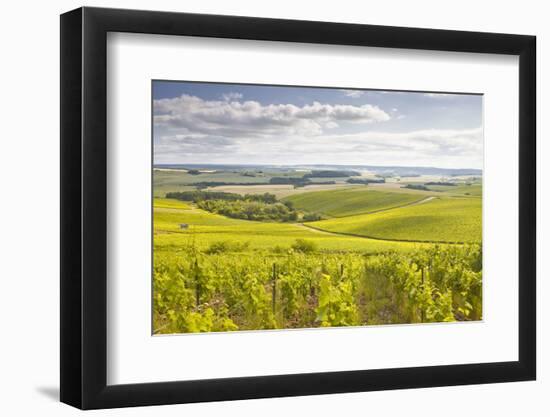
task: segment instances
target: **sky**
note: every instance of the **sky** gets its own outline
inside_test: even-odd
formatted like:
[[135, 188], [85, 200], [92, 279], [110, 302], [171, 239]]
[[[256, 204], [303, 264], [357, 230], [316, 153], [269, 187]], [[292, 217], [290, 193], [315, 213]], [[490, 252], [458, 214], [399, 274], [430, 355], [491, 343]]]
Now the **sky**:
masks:
[[421, 166], [447, 168], [483, 168], [482, 95], [326, 88], [164, 81], [153, 81], [153, 132], [155, 164], [192, 164], [311, 165], [317, 164], [336, 165]]

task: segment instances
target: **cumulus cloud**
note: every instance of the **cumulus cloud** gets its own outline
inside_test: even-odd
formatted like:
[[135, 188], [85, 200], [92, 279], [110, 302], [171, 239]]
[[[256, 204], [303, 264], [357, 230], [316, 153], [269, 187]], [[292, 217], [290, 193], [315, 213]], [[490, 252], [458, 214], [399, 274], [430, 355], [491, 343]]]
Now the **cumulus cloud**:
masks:
[[[399, 113], [396, 107], [389, 106], [387, 112], [373, 104], [355, 105], [333, 104], [314, 102], [306, 105], [286, 104], [264, 104], [251, 100], [243, 101], [240, 94], [227, 93], [218, 100], [209, 100], [186, 94], [173, 98], [154, 100], [154, 155], [156, 163], [164, 163], [291, 164], [343, 164], [425, 166], [436, 166], [454, 168], [479, 168], [483, 166], [483, 141], [481, 128], [445, 129], [426, 129], [410, 127], [407, 131], [395, 129], [395, 123], [406, 116]], [[414, 114], [408, 126], [414, 126]], [[391, 119], [390, 124], [382, 123]]]
[[322, 104], [318, 102], [302, 106], [291, 104], [274, 104], [264, 105], [256, 101], [225, 101], [206, 100], [185, 94], [180, 97], [154, 100], [154, 126], [163, 132], [176, 131], [200, 134], [235, 136], [262, 137], [274, 135], [321, 135], [324, 129], [331, 129], [345, 122], [355, 124], [367, 124], [386, 121], [390, 119], [390, 115], [377, 106], [366, 104], [359, 106]]

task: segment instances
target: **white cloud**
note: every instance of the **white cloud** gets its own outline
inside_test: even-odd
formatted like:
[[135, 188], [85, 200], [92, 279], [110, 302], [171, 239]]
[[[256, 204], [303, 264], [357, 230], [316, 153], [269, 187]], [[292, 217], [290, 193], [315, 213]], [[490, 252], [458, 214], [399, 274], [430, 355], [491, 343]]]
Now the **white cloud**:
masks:
[[[373, 131], [362, 133], [326, 135], [316, 138], [307, 138], [303, 141], [299, 141], [295, 147], [305, 146], [303, 150], [312, 149], [316, 152], [339, 153], [356, 153], [362, 157], [368, 156], [373, 151], [390, 153], [401, 152], [403, 156], [409, 155], [414, 158], [425, 157], [451, 156], [460, 157], [466, 156], [478, 158], [482, 156], [483, 146], [481, 127], [473, 129], [449, 130], [434, 129], [422, 130], [401, 133]], [[437, 166], [437, 158], [434, 162]]]
[[368, 104], [361, 105], [324, 104], [317, 102], [302, 106], [291, 104], [262, 104], [256, 101], [239, 101], [239, 97], [220, 100], [205, 100], [191, 95], [184, 95], [175, 98], [154, 100], [155, 163], [170, 163], [301, 164], [342, 164], [428, 166], [455, 168], [479, 168], [483, 166], [483, 150], [482, 129], [417, 129], [406, 132], [386, 131], [392, 126], [381, 123], [390, 119], [396, 120], [406, 117], [393, 108], [387, 113], [377, 106]]
[[154, 119], [155, 127], [161, 134], [174, 133], [180, 133], [205, 134], [234, 137], [240, 136], [255, 137], [264, 137], [274, 135], [320, 135], [325, 128], [332, 129], [344, 122], [355, 124], [367, 124], [386, 121], [390, 119], [390, 115], [378, 107], [368, 104], [359, 106], [322, 104], [318, 102], [302, 106], [290, 104], [275, 104], [263, 105], [255, 101], [210, 101], [187, 95], [183, 95], [176, 98], [154, 100]]
[[345, 90], [341, 90], [344, 94], [347, 97], [354, 98], [358, 98], [364, 95], [365, 93], [364, 91], [358, 90], [347, 90], [343, 89]]
[[222, 94], [222, 97], [224, 101], [232, 101], [239, 100], [243, 98], [243, 94], [235, 92], [229, 92], [231, 93]]
[[447, 98], [451, 97], [456, 96], [456, 94], [440, 93], [424, 93], [423, 95], [427, 97], [434, 98]]
[[315, 164], [349, 164], [417, 166], [434, 166], [452, 168], [481, 168], [483, 164], [483, 151], [482, 128], [475, 129], [442, 130], [436, 129], [411, 131], [403, 133], [376, 131], [348, 134], [324, 134], [316, 136], [273, 136], [260, 139], [244, 137], [230, 139], [208, 135], [180, 135], [160, 138], [155, 144], [155, 162], [189, 162], [196, 161], [216, 163]]
[[329, 129], [333, 129], [339, 127], [339, 126], [336, 122], [330, 121], [324, 124], [325, 129], [326, 128]]

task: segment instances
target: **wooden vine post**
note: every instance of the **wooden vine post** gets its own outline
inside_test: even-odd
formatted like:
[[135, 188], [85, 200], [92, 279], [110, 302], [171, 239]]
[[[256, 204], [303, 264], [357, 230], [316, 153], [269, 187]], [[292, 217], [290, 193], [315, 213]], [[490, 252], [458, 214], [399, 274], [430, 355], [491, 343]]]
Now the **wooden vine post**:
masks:
[[273, 314], [275, 314], [276, 308], [276, 299], [277, 293], [276, 289], [277, 273], [277, 267], [276, 263], [273, 263], [272, 268], [272, 308]]
[[200, 275], [200, 271], [197, 258], [195, 258], [194, 271], [195, 285], [195, 289], [196, 307], [198, 308], [200, 305], [200, 296], [201, 288]]
[[[423, 293], [424, 291], [424, 267], [422, 267], [421, 270], [421, 282], [422, 288], [421, 286]], [[424, 323], [425, 317], [424, 307], [422, 305], [421, 307], [421, 322]]]

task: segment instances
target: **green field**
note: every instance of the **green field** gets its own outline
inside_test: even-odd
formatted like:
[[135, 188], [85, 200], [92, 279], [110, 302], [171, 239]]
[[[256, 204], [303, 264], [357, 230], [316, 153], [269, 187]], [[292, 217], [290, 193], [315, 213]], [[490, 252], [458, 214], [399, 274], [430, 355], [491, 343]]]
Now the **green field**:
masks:
[[191, 207], [187, 204], [181, 201], [176, 200], [172, 199], [160, 198], [154, 198], [153, 205], [154, 209], [190, 209]]
[[343, 189], [334, 190], [302, 193], [287, 197], [283, 200], [292, 202], [297, 208], [309, 211], [321, 213], [331, 217], [339, 217], [348, 216], [365, 213], [369, 213], [401, 206], [422, 200], [424, 196], [420, 194], [399, 193], [386, 191], [376, 191], [368, 189], [368, 187], [363, 187], [359, 188]]
[[371, 238], [414, 241], [455, 242], [481, 242], [481, 218], [482, 214], [480, 198], [447, 198], [436, 198], [422, 203], [371, 214], [366, 214], [342, 218], [325, 220], [311, 223], [310, 226], [323, 230], [340, 233], [372, 237]]
[[446, 186], [429, 186], [428, 188], [431, 190], [443, 192], [447, 194], [465, 196], [481, 197], [482, 193], [482, 188], [481, 184], [474, 184], [470, 185]]

